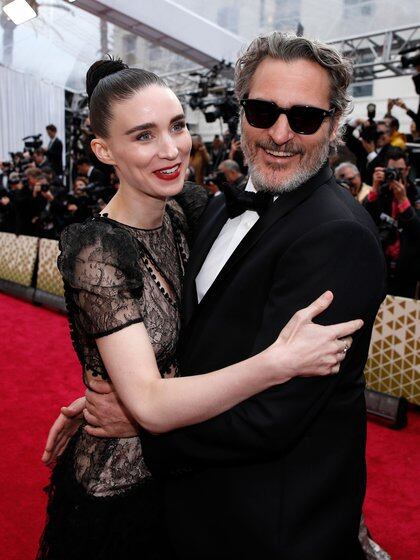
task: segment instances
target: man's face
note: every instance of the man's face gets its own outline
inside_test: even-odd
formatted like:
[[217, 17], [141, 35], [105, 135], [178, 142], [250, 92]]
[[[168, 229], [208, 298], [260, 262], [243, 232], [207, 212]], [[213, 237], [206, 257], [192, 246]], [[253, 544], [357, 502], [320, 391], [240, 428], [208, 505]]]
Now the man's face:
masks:
[[378, 148], [381, 148], [389, 144], [391, 140], [390, 135], [390, 131], [387, 125], [383, 124], [378, 124], [377, 127], [378, 136], [377, 141], [376, 143]]
[[225, 180], [226, 180], [230, 183], [234, 182], [237, 179], [236, 174], [234, 171], [230, 170], [222, 163], [223, 164], [220, 164], [218, 168], [218, 172], [223, 175]]
[[28, 183], [29, 187], [32, 188], [37, 184], [38, 178], [34, 176], [30, 175], [28, 177], [27, 175]]
[[50, 139], [53, 139], [55, 136], [55, 132], [49, 129], [46, 129], [48, 135]]
[[388, 162], [387, 167], [390, 168], [398, 169], [402, 175], [403, 183], [406, 184], [410, 168], [406, 163], [404, 159], [402, 158], [396, 160], [390, 159]]
[[45, 157], [41, 154], [34, 153], [33, 158], [36, 164], [40, 164], [43, 160], [44, 158]]
[[[317, 172], [328, 157], [330, 142], [335, 138], [338, 126], [337, 118], [333, 123], [329, 117], [323, 121], [319, 129], [313, 135], [301, 135], [291, 129], [285, 114], [281, 114], [272, 127], [267, 129], [261, 129], [250, 126], [244, 114], [242, 118], [242, 147], [248, 162], [253, 183], [257, 190], [269, 190], [275, 192], [294, 190]], [[302, 59], [290, 62], [286, 62], [271, 58], [266, 58], [258, 66], [252, 80], [248, 98], [271, 101], [283, 108], [289, 108], [295, 105], [306, 105], [329, 110], [330, 81], [327, 71], [316, 63]]]
[[338, 178], [347, 182], [350, 186], [353, 191], [358, 192], [361, 186], [361, 177], [359, 172], [356, 173], [352, 168], [348, 167], [344, 167], [340, 172]]

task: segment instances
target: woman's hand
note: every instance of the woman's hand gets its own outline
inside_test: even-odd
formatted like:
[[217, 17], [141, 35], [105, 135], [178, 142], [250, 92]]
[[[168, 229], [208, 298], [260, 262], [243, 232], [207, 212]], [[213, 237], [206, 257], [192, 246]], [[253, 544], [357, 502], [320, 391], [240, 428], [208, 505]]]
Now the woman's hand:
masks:
[[355, 320], [329, 326], [321, 326], [312, 322], [313, 318], [325, 311], [333, 300], [333, 293], [328, 291], [307, 307], [297, 312], [283, 329], [275, 343], [266, 350], [271, 354], [273, 367], [278, 369], [279, 374], [283, 375], [281, 381], [284, 381], [284, 375], [285, 371], [289, 378], [297, 376], [306, 377], [327, 375], [338, 373], [341, 363], [344, 359], [352, 343], [351, 335], [363, 326], [363, 320]]
[[63, 453], [70, 439], [77, 431], [83, 420], [83, 412], [85, 405], [85, 397], [80, 397], [74, 401], [67, 407], [61, 407], [61, 413], [54, 423], [49, 432], [44, 452], [41, 460], [48, 466], [55, 462], [59, 456]]

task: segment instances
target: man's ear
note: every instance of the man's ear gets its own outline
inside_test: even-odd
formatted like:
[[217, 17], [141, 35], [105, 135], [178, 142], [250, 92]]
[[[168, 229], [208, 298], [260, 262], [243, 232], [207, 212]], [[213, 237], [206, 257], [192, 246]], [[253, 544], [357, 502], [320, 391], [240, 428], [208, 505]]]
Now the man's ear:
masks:
[[94, 153], [98, 159], [100, 161], [105, 164], [110, 165], [115, 165], [115, 161], [108, 145], [104, 139], [100, 138], [96, 138], [91, 141], [91, 148]]

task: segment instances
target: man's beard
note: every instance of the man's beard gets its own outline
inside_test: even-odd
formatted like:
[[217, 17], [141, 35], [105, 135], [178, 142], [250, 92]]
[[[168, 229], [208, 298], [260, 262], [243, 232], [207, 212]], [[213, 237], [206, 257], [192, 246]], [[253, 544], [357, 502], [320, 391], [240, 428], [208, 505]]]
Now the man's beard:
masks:
[[[246, 134], [242, 128], [242, 148], [248, 164], [249, 172], [253, 185], [257, 191], [267, 191], [278, 194], [292, 191], [296, 189], [316, 174], [324, 164], [328, 157], [330, 149], [328, 134], [310, 153], [305, 151], [303, 147], [296, 144], [292, 140], [280, 146], [271, 141], [256, 144], [250, 148], [247, 142]], [[286, 178], [276, 178], [276, 164], [270, 165], [262, 165], [255, 162], [259, 148], [272, 151], [279, 151], [300, 154], [301, 158], [299, 165], [294, 174]]]

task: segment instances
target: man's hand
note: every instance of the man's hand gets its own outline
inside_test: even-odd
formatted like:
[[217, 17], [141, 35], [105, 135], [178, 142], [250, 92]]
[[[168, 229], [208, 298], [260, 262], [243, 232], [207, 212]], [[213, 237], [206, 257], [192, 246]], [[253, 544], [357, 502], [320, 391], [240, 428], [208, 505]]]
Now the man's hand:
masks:
[[240, 140], [232, 140], [231, 145], [231, 147], [229, 153], [229, 159], [233, 159], [234, 156], [236, 152], [241, 152], [242, 150], [241, 144]]
[[394, 100], [394, 104], [399, 107], [407, 111], [407, 107], [403, 100], [399, 98], [398, 98]]
[[41, 460], [47, 465], [53, 464], [64, 451], [71, 437], [75, 434], [83, 420], [83, 411], [85, 404], [85, 397], [80, 397], [74, 401], [67, 407], [61, 407], [61, 413], [54, 423], [49, 432], [44, 452]]
[[89, 425], [84, 428], [86, 432], [93, 436], [102, 437], [133, 437], [138, 436], [139, 426], [119, 399], [111, 384], [101, 381], [97, 383], [93, 382], [90, 383], [91, 389], [86, 390], [86, 407], [84, 412], [84, 416]]
[[383, 184], [385, 179], [385, 175], [384, 168], [382, 167], [376, 167], [374, 172], [373, 174], [373, 178], [372, 187], [374, 192], [379, 192], [379, 187], [380, 189], [381, 184]]
[[41, 195], [47, 200], [51, 202], [53, 199], [54, 201], [54, 197], [50, 190], [46, 191], [41, 191]]
[[398, 204], [404, 203], [406, 199], [407, 201], [407, 195], [405, 186], [403, 182], [399, 181], [391, 181], [389, 185], [390, 189], [391, 189]]

